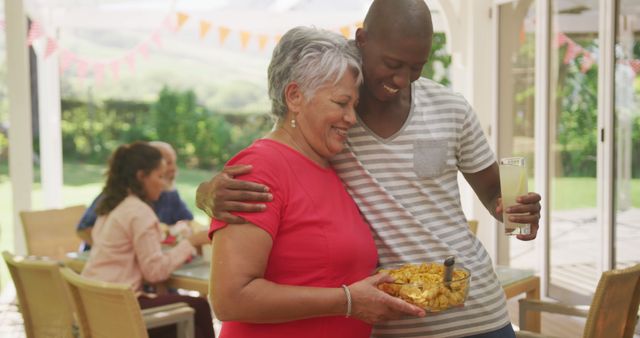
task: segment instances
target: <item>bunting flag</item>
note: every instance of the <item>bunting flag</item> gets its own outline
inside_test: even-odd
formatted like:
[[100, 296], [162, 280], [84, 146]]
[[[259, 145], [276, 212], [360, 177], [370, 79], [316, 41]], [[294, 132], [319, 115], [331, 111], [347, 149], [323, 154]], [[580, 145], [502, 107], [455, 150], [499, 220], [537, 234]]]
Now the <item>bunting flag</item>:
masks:
[[243, 50], [247, 48], [248, 43], [251, 37], [251, 33], [246, 31], [240, 31], [240, 36], [241, 46]]
[[47, 37], [47, 44], [46, 44], [44, 57], [45, 59], [52, 55], [58, 48], [58, 44], [57, 41], [51, 38]]
[[143, 57], [144, 59], [148, 59], [149, 55], [148, 45], [146, 43], [142, 43], [138, 46], [137, 50]]
[[131, 52], [125, 56], [125, 61], [127, 64], [129, 68], [130, 72], [135, 73], [136, 67], [136, 62], [135, 53], [133, 52]]
[[585, 51], [583, 54], [580, 67], [580, 72], [585, 73], [590, 69], [591, 69], [594, 63], [594, 59], [591, 53]]
[[259, 50], [262, 51], [265, 49], [267, 42], [268, 44], [269, 37], [266, 35], [259, 35], [258, 38]]
[[574, 60], [582, 51], [582, 47], [571, 40], [568, 40], [565, 55], [563, 60], [564, 64], [567, 64]]
[[199, 29], [199, 33], [200, 39], [204, 39], [208, 33], [211, 27], [211, 23], [207, 21], [201, 20], [200, 22]]
[[177, 25], [176, 30], [180, 30], [189, 18], [189, 15], [183, 12], [178, 12], [177, 15]]
[[635, 59], [633, 60], [629, 60], [629, 65], [635, 73], [636, 75], [640, 74], [640, 61], [639, 59]]
[[356, 21], [355, 27], [358, 28], [363, 28], [363, 21], [358, 21], [357, 23]]
[[220, 45], [223, 45], [225, 42], [230, 33], [230, 29], [226, 27], [220, 26], [218, 29], [219, 33], [219, 37]]
[[71, 52], [67, 50], [65, 50], [61, 53], [60, 64], [60, 74], [63, 74], [68, 69], [72, 62], [75, 58], [75, 55]]
[[567, 36], [563, 33], [558, 33], [556, 37], [556, 43], [555, 47], [558, 48], [565, 44], [568, 40]]
[[350, 39], [351, 37], [351, 30], [349, 26], [344, 26], [339, 29], [341, 34], [347, 39]]
[[116, 60], [114, 61], [112, 61], [109, 66], [110, 67], [113, 78], [114, 81], [118, 81], [120, 77], [120, 61]]
[[77, 75], [80, 79], [82, 82], [86, 76], [87, 72], [88, 66], [87, 62], [83, 60], [78, 60], [76, 63], [76, 69]]
[[103, 81], [104, 75], [104, 64], [100, 63], [97, 63], [93, 65], [93, 72], [96, 85], [101, 85]]
[[162, 48], [163, 46], [161, 38], [160, 33], [161, 32], [157, 31], [152, 35], [151, 39], [155, 44], [157, 47], [158, 48]]
[[35, 40], [39, 39], [44, 33], [41, 24], [37, 21], [32, 21], [28, 34], [27, 39], [27, 46], [31, 46]]

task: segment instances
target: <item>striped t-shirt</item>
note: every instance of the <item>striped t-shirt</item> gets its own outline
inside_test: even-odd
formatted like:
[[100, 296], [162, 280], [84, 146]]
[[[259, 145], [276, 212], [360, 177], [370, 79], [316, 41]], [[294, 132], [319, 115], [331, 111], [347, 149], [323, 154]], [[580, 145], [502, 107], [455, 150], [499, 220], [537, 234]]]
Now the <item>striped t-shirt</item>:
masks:
[[457, 182], [457, 171], [472, 173], [480, 171], [494, 163], [495, 159], [473, 110], [463, 97], [431, 80], [421, 78], [412, 84], [412, 103], [407, 121], [397, 133], [386, 139], [380, 138], [359, 121], [350, 131], [346, 149], [332, 159], [332, 163], [373, 230], [381, 266], [406, 262], [443, 262], [447, 256], [454, 255], [457, 262], [470, 270], [472, 275], [469, 294], [464, 307], [425, 317], [390, 321], [375, 325], [373, 337], [459, 337], [492, 331], [503, 327], [509, 323], [505, 297], [492, 266], [491, 259], [482, 244], [469, 230], [462, 210]]

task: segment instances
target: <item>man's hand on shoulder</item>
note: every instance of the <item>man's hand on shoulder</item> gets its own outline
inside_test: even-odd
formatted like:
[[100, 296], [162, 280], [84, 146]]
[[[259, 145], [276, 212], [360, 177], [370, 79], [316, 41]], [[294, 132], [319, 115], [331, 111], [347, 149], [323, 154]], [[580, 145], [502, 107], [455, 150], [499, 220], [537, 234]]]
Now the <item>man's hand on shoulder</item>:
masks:
[[258, 212], [262, 211], [266, 208], [265, 204], [251, 202], [267, 202], [272, 200], [272, 196], [269, 192], [269, 188], [261, 184], [257, 183], [234, 179], [235, 176], [249, 173], [252, 169], [252, 165], [237, 165], [226, 167], [218, 174], [208, 181], [199, 184], [196, 194], [196, 205], [210, 217], [229, 223], [245, 223], [245, 220], [232, 214], [233, 211], [242, 212]]

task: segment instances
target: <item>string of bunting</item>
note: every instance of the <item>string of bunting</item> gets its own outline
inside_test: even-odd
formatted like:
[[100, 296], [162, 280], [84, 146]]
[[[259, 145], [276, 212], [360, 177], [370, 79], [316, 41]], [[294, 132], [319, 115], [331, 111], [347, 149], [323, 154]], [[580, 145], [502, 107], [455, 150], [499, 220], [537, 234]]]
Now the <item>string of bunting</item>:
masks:
[[[91, 73], [97, 86], [104, 81], [105, 76], [109, 75], [113, 81], [117, 82], [125, 65], [130, 73], [134, 74], [140, 59], [148, 60], [151, 49], [161, 49], [163, 45], [162, 34], [179, 32], [190, 20], [196, 22], [200, 39], [204, 40], [213, 32], [217, 32], [217, 40], [220, 46], [224, 46], [230, 36], [236, 35], [240, 42], [241, 49], [246, 50], [252, 43], [257, 44], [258, 51], [264, 51], [269, 43], [277, 43], [281, 37], [281, 33], [272, 35], [231, 28], [223, 25], [214, 25], [211, 21], [203, 19], [195, 19], [189, 14], [182, 11], [166, 16], [159, 28], [153, 31], [149, 37], [143, 40], [134, 47], [117, 57], [105, 60], [96, 60], [83, 57], [60, 45], [58, 40], [47, 33], [39, 21], [32, 21], [28, 31], [27, 44], [31, 46], [39, 43], [41, 55], [46, 59], [57, 52], [60, 58], [60, 71], [61, 75], [74, 69], [77, 77], [82, 81]], [[563, 33], [557, 33], [554, 47], [559, 48], [566, 45], [566, 51], [562, 63], [567, 64], [582, 56], [580, 63], [580, 69], [584, 74], [591, 69], [597, 60], [596, 56], [590, 51], [582, 47]], [[356, 28], [362, 27], [362, 21], [339, 27], [333, 29], [347, 38], [352, 38]], [[618, 64], [626, 64], [633, 70], [636, 76], [640, 75], [640, 60], [636, 59], [618, 60]], [[0, 30], [5, 30], [5, 21], [0, 19]]]
[[[568, 64], [573, 61], [582, 54], [580, 62], [580, 72], [585, 73], [591, 69], [595, 63], [597, 59], [589, 50], [585, 49], [562, 32], [559, 32], [556, 37], [555, 43], [555, 47], [559, 48], [566, 45], [566, 49], [563, 61], [564, 64]], [[628, 65], [632, 69], [637, 77], [640, 73], [640, 59], [626, 59], [624, 60], [619, 60], [618, 64]]]
[[154, 48], [158, 49], [163, 47], [162, 34], [165, 32], [176, 32], [176, 27], [172, 16], [170, 15], [163, 20], [159, 28], [155, 29], [148, 38], [144, 39], [131, 49], [114, 58], [101, 60], [91, 59], [81, 56], [60, 45], [58, 40], [47, 33], [42, 25], [39, 21], [32, 21], [27, 34], [27, 45], [33, 47], [45, 60], [57, 52], [60, 58], [59, 69], [61, 75], [73, 69], [77, 77], [82, 81], [91, 73], [97, 86], [103, 83], [105, 76], [110, 75], [114, 82], [119, 80], [122, 68], [126, 65], [132, 74], [136, 72], [136, 68], [140, 58], [145, 59], [149, 58], [150, 49]]
[[[270, 35], [268, 34], [252, 32], [247, 30], [236, 30], [224, 25], [214, 25], [212, 21], [204, 19], [193, 19], [191, 14], [183, 12], [176, 12], [177, 31], [183, 28], [188, 21], [196, 21], [199, 37], [203, 41], [212, 31], [217, 33], [217, 38], [218, 42], [221, 46], [225, 44], [230, 36], [235, 34], [239, 38], [241, 49], [246, 50], [252, 42], [257, 43], [257, 47], [259, 51], [263, 51], [270, 42], [276, 43], [281, 39], [281, 34]], [[349, 39], [353, 38], [353, 33], [356, 28], [362, 27], [362, 22], [358, 22], [348, 25], [344, 25], [333, 29]]]

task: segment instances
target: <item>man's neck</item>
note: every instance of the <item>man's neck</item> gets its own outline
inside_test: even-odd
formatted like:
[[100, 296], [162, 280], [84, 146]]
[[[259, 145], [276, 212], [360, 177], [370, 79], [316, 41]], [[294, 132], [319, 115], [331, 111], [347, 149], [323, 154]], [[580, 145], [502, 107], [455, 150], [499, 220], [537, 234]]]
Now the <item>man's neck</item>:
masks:
[[396, 98], [382, 102], [373, 96], [363, 93], [357, 111], [361, 120], [369, 129], [382, 138], [387, 138], [398, 132], [403, 126], [408, 118], [411, 106], [411, 86], [401, 91]]

